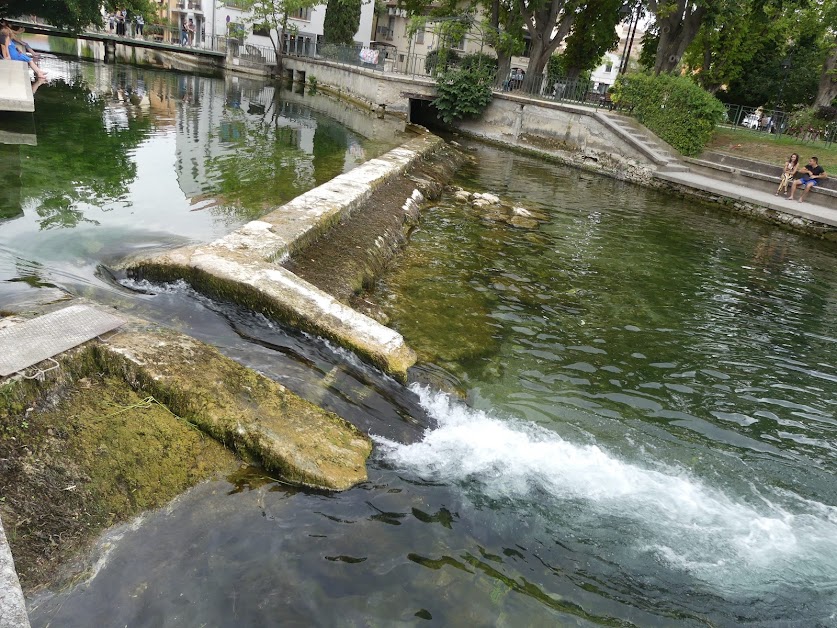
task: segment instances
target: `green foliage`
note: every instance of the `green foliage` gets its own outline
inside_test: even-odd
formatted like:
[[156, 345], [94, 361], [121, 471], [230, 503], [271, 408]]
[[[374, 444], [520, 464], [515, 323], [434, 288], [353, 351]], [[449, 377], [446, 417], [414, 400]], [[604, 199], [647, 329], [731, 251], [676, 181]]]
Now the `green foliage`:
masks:
[[102, 17], [100, 9], [103, 4], [108, 11], [124, 8], [132, 15], [142, 14], [148, 20], [155, 15], [155, 6], [148, 0], [108, 0], [104, 3], [99, 0], [0, 0], [0, 16], [14, 17], [24, 15], [33, 15], [43, 19], [55, 26], [79, 30], [91, 24], [102, 25]]
[[831, 128], [835, 126], [835, 118], [837, 118], [837, 110], [833, 107], [806, 107], [798, 106], [790, 116], [788, 134], [798, 138], [804, 141], [809, 141], [816, 140], [825, 135]]
[[576, 71], [575, 75], [571, 74], [569, 67], [572, 62], [567, 59], [562, 52], [551, 57], [547, 65], [547, 85], [552, 85], [557, 81], [561, 80], [568, 81], [576, 80], [589, 82], [591, 80], [592, 70], [598, 65], [598, 61], [591, 68], [580, 71]]
[[445, 48], [439, 48], [428, 53], [425, 59], [425, 71], [430, 74], [437, 75], [437, 73], [445, 72], [450, 66], [455, 66], [460, 60], [460, 56], [456, 51]]
[[360, 20], [362, 0], [328, 0], [323, 29], [323, 40], [329, 43], [350, 45], [354, 43], [354, 36], [358, 29]]
[[691, 156], [700, 153], [710, 139], [715, 127], [724, 117], [724, 108], [721, 102], [697, 85], [688, 77], [663, 74], [656, 76], [644, 73], [637, 73], [618, 78], [611, 97], [615, 103], [631, 106], [636, 119], [683, 154]]
[[485, 68], [489, 68], [491, 72], [495, 72], [497, 68], [497, 59], [489, 54], [483, 53], [472, 53], [464, 56], [458, 63], [458, 67], [463, 69], [480, 71]]
[[615, 48], [619, 41], [615, 26], [621, 19], [619, 9], [624, 0], [589, 0], [584, 11], [576, 17], [562, 53], [563, 75], [570, 79], [574, 79], [585, 73], [594, 70], [605, 53]]
[[466, 55], [459, 67], [451, 67], [439, 74], [437, 80], [437, 89], [438, 95], [434, 103], [440, 118], [447, 124], [463, 118], [475, 117], [481, 114], [490, 103], [492, 99], [492, 85], [497, 66], [484, 60], [485, 55]]

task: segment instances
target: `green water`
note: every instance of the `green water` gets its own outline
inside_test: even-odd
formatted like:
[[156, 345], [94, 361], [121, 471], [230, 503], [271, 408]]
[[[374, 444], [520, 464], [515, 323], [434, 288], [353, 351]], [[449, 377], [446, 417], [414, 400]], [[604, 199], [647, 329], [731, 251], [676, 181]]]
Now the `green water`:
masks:
[[[837, 626], [837, 485], [835, 481], [837, 297], [834, 247], [689, 201], [477, 144], [474, 162], [458, 173], [459, 186], [493, 193], [540, 216], [537, 226], [515, 227], [448, 194], [426, 209], [409, 245], [373, 295], [421, 357], [408, 390], [317, 340], [289, 333], [248, 313], [201, 299], [182, 286], [159, 287], [142, 301], [145, 313], [164, 318], [378, 434], [367, 483], [338, 495], [322, 495], [239, 477], [204, 485], [107, 540], [108, 553], [90, 582], [29, 600], [33, 626], [147, 625], [151, 626], [376, 625], [527, 626]], [[20, 183], [1, 198], [20, 199], [0, 228], [0, 273], [0, 298], [50, 282], [69, 288], [98, 285], [97, 265], [134, 250], [208, 239], [261, 212], [272, 199], [316, 183], [325, 173], [342, 171], [375, 147], [293, 102], [270, 108], [234, 82], [151, 72], [145, 97], [121, 82], [120, 70], [70, 63], [97, 90], [73, 104], [99, 122], [63, 136], [61, 114], [50, 115], [52, 146], [17, 147]], [[386, 439], [375, 428], [427, 413], [434, 427], [405, 444]], [[89, 160], [86, 135], [103, 132], [127, 155], [67, 164], [58, 154]], [[62, 168], [70, 174], [53, 182], [45, 173]]]
[[46, 56], [42, 59], [51, 79], [35, 92], [36, 114], [3, 121], [2, 129], [16, 132], [11, 144], [0, 144], [2, 172], [0, 206], [0, 300], [17, 298], [21, 288], [7, 282], [31, 274], [75, 292], [103, 286], [94, 276], [96, 267], [144, 248], [170, 247], [179, 243], [209, 241], [382, 152], [398, 141], [396, 135], [373, 142], [319, 111], [338, 106], [324, 99], [281, 90], [279, 85], [233, 77], [215, 78], [122, 65], [113, 66]]

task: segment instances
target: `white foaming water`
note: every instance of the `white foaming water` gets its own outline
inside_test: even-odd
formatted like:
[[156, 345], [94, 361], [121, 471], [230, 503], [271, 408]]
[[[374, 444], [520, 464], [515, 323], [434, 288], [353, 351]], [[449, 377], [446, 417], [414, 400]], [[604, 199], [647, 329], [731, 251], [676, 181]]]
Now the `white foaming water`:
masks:
[[[572, 510], [578, 510], [585, 535], [602, 535], [602, 545], [630, 546], [637, 555], [649, 555], [678, 570], [683, 570], [729, 593], [745, 593], [781, 585], [834, 588], [837, 578], [837, 509], [827, 505], [796, 500], [792, 511], [763, 498], [757, 507], [730, 496], [676, 468], [649, 469], [620, 460], [597, 445], [574, 445], [542, 427], [517, 421], [501, 420], [470, 408], [446, 395], [414, 384], [412, 388], [438, 425], [418, 443], [403, 445], [378, 438], [384, 456], [396, 466], [410, 470], [427, 479], [454, 484], [467, 481], [488, 497], [536, 501], [563, 518]], [[567, 501], [581, 508], [566, 509]]]

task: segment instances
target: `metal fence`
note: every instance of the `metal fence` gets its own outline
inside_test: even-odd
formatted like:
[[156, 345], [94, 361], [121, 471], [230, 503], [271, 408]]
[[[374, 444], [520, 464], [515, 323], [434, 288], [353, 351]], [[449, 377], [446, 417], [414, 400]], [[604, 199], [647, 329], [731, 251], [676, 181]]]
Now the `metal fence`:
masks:
[[837, 123], [831, 123], [823, 129], [817, 128], [796, 128], [790, 113], [776, 109], [772, 110], [731, 104], [725, 104], [725, 119], [721, 126], [734, 129], [746, 129], [756, 132], [779, 135], [789, 134], [805, 142], [812, 142], [823, 141], [827, 147], [837, 141]]
[[587, 79], [571, 78], [556, 76], [551, 77], [543, 76], [535, 80], [526, 81], [525, 73], [512, 71], [507, 78], [499, 78], [495, 83], [494, 88], [499, 91], [518, 93], [543, 100], [568, 102], [598, 107], [605, 106], [612, 106], [608, 93], [602, 88], [596, 90], [596, 83]]

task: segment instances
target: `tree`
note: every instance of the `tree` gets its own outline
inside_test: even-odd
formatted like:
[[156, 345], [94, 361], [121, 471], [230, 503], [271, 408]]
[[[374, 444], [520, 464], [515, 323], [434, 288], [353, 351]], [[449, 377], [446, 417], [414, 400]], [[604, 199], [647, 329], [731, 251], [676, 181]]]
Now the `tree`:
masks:
[[244, 6], [246, 18], [242, 21], [250, 27], [256, 26], [266, 29], [276, 55], [277, 63], [281, 67], [282, 42], [286, 33], [293, 33], [296, 29], [294, 25], [289, 26], [289, 21], [291, 14], [320, 4], [320, 0], [249, 0]]
[[362, 3], [363, 0], [328, 0], [323, 29], [323, 38], [326, 43], [351, 45], [354, 41], [354, 36], [359, 27]]
[[782, 0], [758, 0], [742, 1], [718, 2], [715, 10], [708, 13], [697, 36], [687, 50], [683, 59], [685, 65], [693, 72], [698, 83], [712, 93], [752, 70], [752, 60], [766, 41], [770, 41], [774, 51], [784, 49], [788, 34], [781, 6]]
[[709, 6], [719, 4], [720, 0], [711, 3], [707, 0], [648, 0], [647, 5], [648, 9], [655, 17], [655, 27], [658, 38], [653, 70], [657, 74], [674, 71], [678, 66], [687, 48], [695, 38], [706, 15]]
[[[0, 0], [0, 16], [12, 18], [24, 15], [34, 15], [57, 27], [68, 28], [72, 30], [80, 30], [90, 25], [102, 26], [102, 17], [100, 9], [103, 3], [99, 0]], [[141, 14], [148, 19], [155, 15], [154, 8], [149, 0], [107, 0], [104, 4], [108, 10], [114, 10], [118, 7], [127, 9], [132, 15]]]
[[837, 96], [837, 0], [825, 0], [820, 3], [815, 3], [814, 11], [820, 10], [821, 16], [821, 23], [825, 26], [824, 43], [826, 54], [821, 73], [817, 95], [814, 102], [814, 106], [830, 106]]
[[498, 63], [495, 79], [495, 83], [500, 84], [509, 76], [511, 68], [511, 56], [523, 53], [525, 46], [522, 15], [517, 9], [516, 0], [491, 0], [491, 9], [490, 18], [484, 28], [486, 35], [486, 43], [493, 47], [497, 55]]
[[571, 0], [517, 0], [517, 4], [525, 25], [531, 37], [530, 59], [523, 85], [524, 91], [535, 91], [542, 80], [543, 71], [553, 53], [568, 34], [577, 15], [578, 6]]
[[622, 19], [620, 12], [624, 0], [590, 0], [585, 9], [576, 17], [561, 57], [561, 68], [567, 79], [574, 80], [583, 73], [594, 70], [605, 53], [613, 49], [620, 40], [615, 27]]

